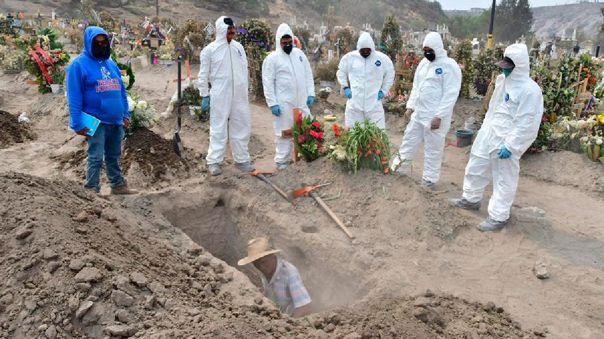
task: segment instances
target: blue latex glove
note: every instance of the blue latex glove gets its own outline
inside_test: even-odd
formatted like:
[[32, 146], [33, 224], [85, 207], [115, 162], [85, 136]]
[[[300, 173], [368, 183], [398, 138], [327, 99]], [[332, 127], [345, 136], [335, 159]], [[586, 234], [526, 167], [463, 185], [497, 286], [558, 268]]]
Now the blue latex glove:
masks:
[[512, 153], [503, 145], [502, 145], [498, 153], [498, 157], [501, 159], [506, 159], [510, 158], [510, 157]]
[[281, 114], [281, 110], [279, 105], [275, 105], [270, 107], [271, 109], [272, 114], [277, 117], [279, 117]]
[[314, 96], [308, 96], [306, 102], [307, 106], [309, 107], [313, 105], [314, 104], [314, 100], [315, 100]]
[[210, 97], [208, 96], [204, 97], [202, 97], [201, 109], [205, 112], [205, 111], [209, 110], [210, 106]]
[[350, 88], [346, 87], [345, 89], [344, 87], [344, 94], [346, 98], [351, 99], [352, 97], [352, 93]]
[[378, 100], [380, 100], [384, 98], [384, 94], [382, 90], [379, 90], [378, 95]]

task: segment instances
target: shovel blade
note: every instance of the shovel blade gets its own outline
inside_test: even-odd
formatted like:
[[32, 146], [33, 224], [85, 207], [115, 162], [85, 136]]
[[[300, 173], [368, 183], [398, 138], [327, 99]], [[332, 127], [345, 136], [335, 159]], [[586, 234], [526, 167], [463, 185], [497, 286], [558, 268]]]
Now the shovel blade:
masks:
[[173, 144], [173, 148], [176, 154], [180, 157], [182, 157], [183, 149], [182, 141], [178, 132], [177, 131], [174, 135], [172, 142]]

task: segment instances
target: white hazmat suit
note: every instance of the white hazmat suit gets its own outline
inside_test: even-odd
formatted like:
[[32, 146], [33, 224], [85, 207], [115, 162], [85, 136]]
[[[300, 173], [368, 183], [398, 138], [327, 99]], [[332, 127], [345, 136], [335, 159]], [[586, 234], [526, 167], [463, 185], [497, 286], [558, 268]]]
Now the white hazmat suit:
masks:
[[[393, 170], [398, 170], [401, 165], [408, 166], [422, 143], [424, 144], [424, 166], [422, 179], [433, 184], [437, 183], [439, 179], [445, 141], [446, 136], [450, 128], [453, 110], [460, 91], [462, 76], [461, 70], [456, 61], [448, 57], [440, 35], [435, 32], [431, 32], [426, 35], [422, 47], [429, 47], [435, 51], [435, 60], [431, 62], [425, 58], [419, 64], [414, 76], [413, 85], [407, 105], [407, 109], [412, 109], [413, 113], [404, 133], [403, 140], [397, 157], [394, 158], [392, 166]], [[431, 122], [435, 117], [441, 120], [439, 129], [431, 129]]]
[[[385, 122], [384, 111], [382, 101], [378, 99], [378, 93], [381, 89], [384, 95], [387, 95], [394, 81], [394, 70], [393, 63], [387, 55], [375, 50], [375, 44], [369, 33], [362, 32], [357, 43], [357, 50], [346, 54], [341, 60], [338, 67], [337, 76], [339, 82], [342, 88], [350, 87], [352, 98], [347, 101], [345, 115], [345, 126], [349, 128], [353, 128], [356, 122], [362, 122], [366, 119], [374, 123], [379, 127], [385, 129]], [[371, 53], [366, 59], [358, 52], [364, 48], [371, 48]]]
[[224, 16], [216, 20], [216, 39], [202, 50], [200, 56], [200, 69], [198, 79], [199, 92], [202, 97], [210, 96], [210, 141], [208, 153], [206, 159], [208, 165], [219, 164], [223, 161], [227, 145], [227, 139], [230, 139], [233, 158], [236, 163], [250, 163], [248, 145], [251, 132], [251, 120], [248, 97], [248, 65], [246, 53], [241, 44], [233, 40], [229, 44], [226, 38], [228, 27], [224, 22]]
[[[524, 152], [529, 148], [537, 136], [544, 109], [541, 89], [529, 76], [530, 68], [528, 51], [525, 44], [513, 44], [506, 48], [504, 55], [514, 61], [515, 67], [510, 75], [506, 77], [502, 74], [497, 77], [494, 91], [483, 123], [472, 146], [470, 159], [466, 167], [463, 188], [463, 198], [472, 203], [476, 203], [481, 200], [486, 187], [493, 178], [493, 193], [488, 206], [489, 217], [496, 221], [503, 222], [509, 219], [510, 211], [516, 192], [519, 175], [519, 161]], [[503, 144], [512, 153], [508, 159], [499, 159], [498, 152]]]
[[308, 96], [315, 96], [314, 80], [311, 67], [303, 51], [294, 47], [289, 55], [283, 51], [280, 44], [281, 38], [285, 35], [294, 36], [290, 27], [283, 23], [278, 27], [276, 34], [275, 51], [271, 52], [264, 60], [262, 68], [262, 79], [265, 98], [269, 107], [279, 105], [281, 110], [280, 116], [275, 116], [273, 121], [276, 149], [274, 160], [277, 164], [287, 163], [290, 161], [293, 144], [291, 139], [282, 138], [282, 131], [293, 127], [293, 108], [299, 108], [304, 116], [310, 115], [310, 111], [306, 103]]

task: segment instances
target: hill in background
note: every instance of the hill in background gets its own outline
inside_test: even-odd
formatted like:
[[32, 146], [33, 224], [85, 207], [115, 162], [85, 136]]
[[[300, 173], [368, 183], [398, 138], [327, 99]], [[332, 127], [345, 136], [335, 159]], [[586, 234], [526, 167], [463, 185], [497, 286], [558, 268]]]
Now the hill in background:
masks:
[[[369, 1], [363, 0], [191, 0], [160, 0], [160, 16], [170, 18], [175, 21], [179, 21], [191, 18], [213, 21], [220, 15], [227, 14], [241, 20], [254, 17], [265, 18], [275, 25], [281, 22], [298, 23], [308, 22], [312, 26], [326, 21], [328, 13], [334, 13], [329, 19], [335, 24], [344, 25], [348, 23], [359, 28], [363, 23], [369, 23], [376, 29], [381, 29], [385, 17], [392, 14], [397, 16], [402, 28], [412, 28], [421, 29], [428, 28], [445, 21], [446, 17], [439, 3], [422, 0], [410, 0], [406, 1], [386, 0]], [[0, 4], [0, 11], [24, 11], [30, 13], [40, 12], [48, 17], [53, 9], [61, 16], [80, 18], [80, 0], [2, 0]], [[155, 0], [89, 0], [97, 11], [106, 10], [117, 16], [131, 19], [155, 15]]]
[[538, 38], [549, 38], [555, 36], [561, 36], [565, 30], [571, 30], [577, 29], [578, 34], [583, 34], [584, 38], [591, 39], [596, 38], [604, 21], [601, 12], [601, 8], [604, 8], [604, 3], [579, 3], [566, 5], [539, 7], [533, 8], [533, 14], [534, 22], [532, 28]]

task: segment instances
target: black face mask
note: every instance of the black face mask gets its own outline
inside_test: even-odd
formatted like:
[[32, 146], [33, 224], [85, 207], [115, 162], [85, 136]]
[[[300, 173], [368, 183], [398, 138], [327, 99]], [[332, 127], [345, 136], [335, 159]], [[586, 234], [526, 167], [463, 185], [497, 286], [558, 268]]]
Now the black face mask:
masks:
[[436, 56], [434, 52], [429, 51], [425, 51], [424, 54], [425, 58], [429, 60], [431, 62], [435, 60]]
[[287, 54], [289, 55], [293, 49], [293, 44], [289, 43], [291, 44], [288, 44], [284, 46], [283, 47], [283, 51]]
[[366, 58], [370, 56], [371, 55], [371, 51], [367, 52], [363, 51], [361, 51], [360, 54], [362, 57]]
[[109, 45], [97, 45], [93, 43], [91, 52], [94, 57], [101, 60], [105, 60], [109, 58], [111, 53], [111, 49]]

